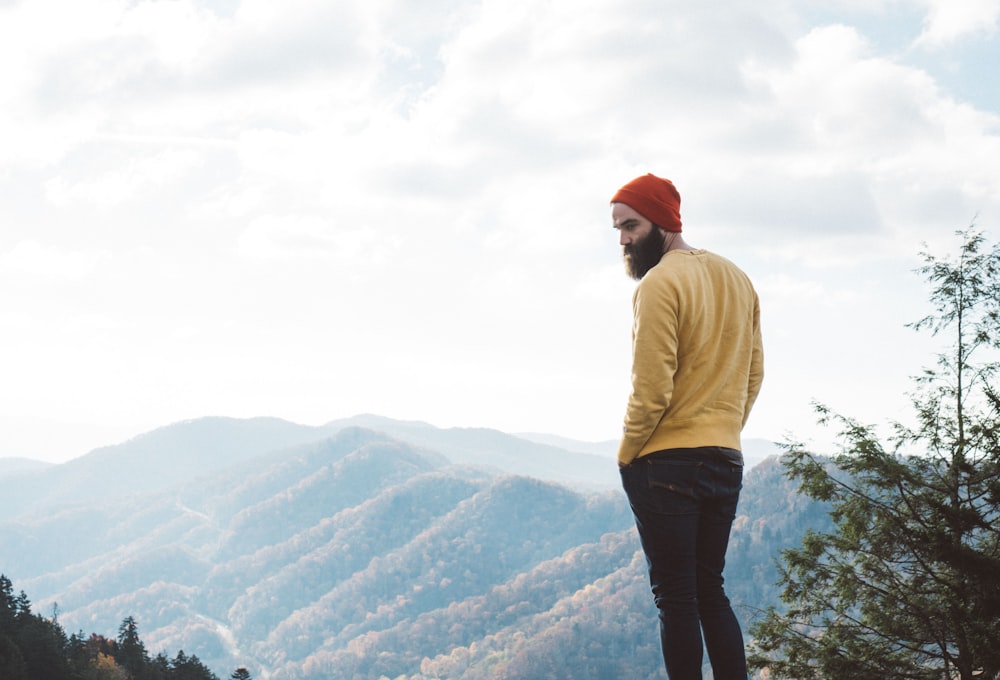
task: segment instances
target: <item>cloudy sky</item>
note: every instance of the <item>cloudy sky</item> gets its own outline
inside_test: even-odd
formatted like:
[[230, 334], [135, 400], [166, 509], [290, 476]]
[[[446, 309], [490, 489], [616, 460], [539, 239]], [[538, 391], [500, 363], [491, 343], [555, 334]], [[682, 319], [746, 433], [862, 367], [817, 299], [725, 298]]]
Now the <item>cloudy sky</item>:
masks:
[[930, 361], [937, 342], [903, 327], [926, 313], [926, 288], [913, 270], [924, 247], [943, 255], [958, 244], [953, 232], [975, 221], [994, 241], [1000, 233], [1000, 3], [996, 0], [425, 0], [0, 0], [0, 447], [0, 455], [64, 460], [172, 422], [206, 415], [279, 417], [311, 425], [364, 412], [454, 426], [551, 433], [591, 441], [617, 437], [628, 391], [631, 283], [625, 276], [607, 202], [619, 185], [646, 171], [672, 178], [680, 189], [686, 238], [737, 261], [754, 279], [762, 301], [767, 370], [764, 389], [745, 436], [824, 442], [810, 410], [813, 399], [870, 422], [904, 417], [909, 378]]

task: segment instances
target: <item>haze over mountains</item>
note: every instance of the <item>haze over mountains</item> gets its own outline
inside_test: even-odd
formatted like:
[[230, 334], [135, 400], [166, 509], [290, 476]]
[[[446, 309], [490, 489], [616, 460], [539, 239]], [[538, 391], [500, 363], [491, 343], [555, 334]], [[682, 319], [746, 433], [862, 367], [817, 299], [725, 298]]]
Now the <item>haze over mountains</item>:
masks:
[[[557, 668], [556, 677], [661, 677], [655, 620], [630, 511], [618, 485], [613, 443], [592, 445], [541, 435], [514, 436], [487, 429], [440, 429], [424, 424], [361, 416], [313, 428], [266, 417], [248, 420], [209, 418], [175, 424], [60, 465], [42, 466], [9, 459], [0, 463], [0, 569], [31, 597], [37, 612], [55, 611], [66, 630], [114, 634], [123, 617], [134, 616], [149, 650], [180, 650], [197, 655], [224, 678], [238, 665], [263, 678], [413, 678], [542, 677]], [[773, 553], [797, 539], [805, 526], [825, 522], [824, 513], [792, 492], [773, 457], [749, 471], [730, 553], [729, 589], [744, 618], [775, 600]], [[757, 441], [746, 447], [751, 461], [774, 448]]]

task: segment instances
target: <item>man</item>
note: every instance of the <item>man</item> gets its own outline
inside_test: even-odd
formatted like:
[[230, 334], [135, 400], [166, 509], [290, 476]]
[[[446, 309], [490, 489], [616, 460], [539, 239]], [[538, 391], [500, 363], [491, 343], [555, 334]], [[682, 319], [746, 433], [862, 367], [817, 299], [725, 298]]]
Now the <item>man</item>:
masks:
[[713, 253], [691, 247], [681, 235], [680, 196], [671, 181], [648, 174], [625, 184], [611, 200], [613, 226], [618, 229], [628, 274], [639, 282], [634, 293], [633, 356], [632, 384], [618, 456], [623, 486], [629, 499], [649, 568], [650, 584], [659, 613], [662, 653], [670, 680], [700, 679], [704, 641], [716, 680], [746, 680], [747, 672], [742, 632], [723, 589], [724, 558], [742, 484], [741, 432], [763, 381], [763, 360], [758, 297], [748, 277], [731, 262]]

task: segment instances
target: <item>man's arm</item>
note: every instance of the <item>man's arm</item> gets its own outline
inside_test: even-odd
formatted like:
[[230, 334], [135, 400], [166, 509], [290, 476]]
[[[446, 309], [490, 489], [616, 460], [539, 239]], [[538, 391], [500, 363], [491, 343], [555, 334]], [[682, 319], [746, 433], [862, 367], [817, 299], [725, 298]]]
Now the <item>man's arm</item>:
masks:
[[755, 293], [754, 298], [753, 327], [753, 346], [748, 381], [747, 403], [744, 410], [743, 425], [745, 426], [752, 408], [761, 389], [764, 371], [763, 358], [762, 335], [760, 325], [760, 317], [759, 300]]
[[634, 322], [633, 337], [632, 387], [624, 421], [623, 434], [618, 453], [619, 465], [627, 465], [633, 461], [650, 438], [669, 406], [674, 388], [673, 382], [677, 367], [677, 309], [676, 300], [665, 287], [652, 285], [654, 281], [644, 279], [637, 288], [633, 301]]

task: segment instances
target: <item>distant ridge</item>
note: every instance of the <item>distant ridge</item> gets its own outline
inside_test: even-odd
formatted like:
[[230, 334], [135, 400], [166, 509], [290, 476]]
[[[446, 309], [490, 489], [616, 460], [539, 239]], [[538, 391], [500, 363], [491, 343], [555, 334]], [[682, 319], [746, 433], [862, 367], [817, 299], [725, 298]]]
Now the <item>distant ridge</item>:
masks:
[[39, 471], [51, 466], [53, 464], [42, 461], [27, 458], [15, 457], [5, 457], [0, 459], [0, 478], [21, 473]]
[[[101, 447], [68, 462], [55, 465], [26, 461], [0, 465], [0, 519], [18, 517], [96, 499], [162, 491], [197, 475], [224, 469], [264, 454], [276, 453], [330, 437], [349, 427], [363, 427], [443, 454], [456, 464], [482, 466], [502, 472], [536, 477], [585, 489], [606, 489], [617, 485], [617, 474], [606, 458], [532, 441], [487, 428], [459, 428], [441, 429], [423, 422], [397, 420], [370, 414], [363, 414], [313, 427], [271, 417], [248, 418], [208, 417], [177, 422], [142, 434], [118, 444]], [[2, 480], [16, 474], [19, 483], [5, 486]], [[112, 476], [104, 472], [110, 465], [116, 471]]]
[[324, 431], [334, 432], [344, 427], [359, 426], [382, 432], [399, 439], [435, 450], [447, 456], [455, 463], [490, 467], [506, 473], [526, 475], [570, 485], [576, 488], [594, 490], [618, 487], [618, 474], [613, 462], [606, 457], [530, 440], [489, 428], [451, 428], [443, 429], [418, 421], [398, 421], [374, 415], [366, 414], [342, 420], [333, 421], [323, 426]]
[[[221, 469], [234, 463], [272, 450], [315, 440], [323, 436], [316, 429], [273, 418], [240, 419], [216, 417], [208, 417], [175, 423], [135, 437], [119, 444], [98, 448], [85, 455], [61, 464], [48, 466], [18, 475], [18, 484], [4, 488], [0, 498], [0, 519], [24, 514], [55, 505], [69, 505], [97, 498], [106, 498], [124, 494], [145, 493], [163, 489], [189, 478], [195, 473]], [[115, 475], [107, 475], [107, 467], [113, 467]]]
[[598, 442], [584, 442], [556, 435], [533, 433], [515, 433], [514, 436], [539, 443], [557, 447], [572, 451], [614, 458], [616, 454], [619, 442], [615, 440], [609, 440]]

